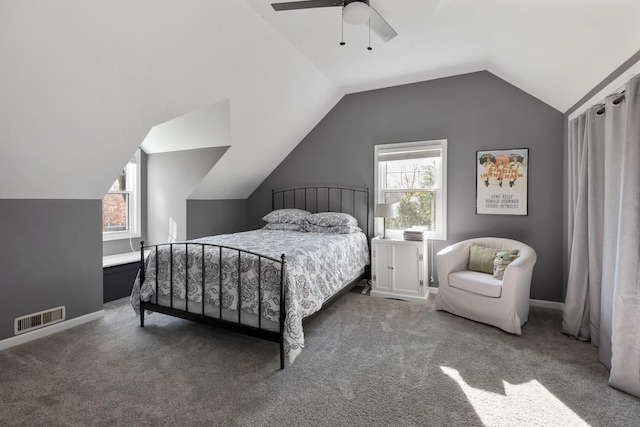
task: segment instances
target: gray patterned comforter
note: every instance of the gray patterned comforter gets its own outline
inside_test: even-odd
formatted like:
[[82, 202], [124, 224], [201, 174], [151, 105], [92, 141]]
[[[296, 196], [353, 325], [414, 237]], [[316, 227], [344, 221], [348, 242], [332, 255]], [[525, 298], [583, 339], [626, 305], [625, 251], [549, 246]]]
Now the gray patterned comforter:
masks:
[[[239, 233], [208, 237], [190, 241], [197, 243], [209, 243], [241, 249], [278, 259], [285, 253], [285, 277], [286, 319], [284, 329], [285, 351], [291, 363], [305, 347], [302, 319], [319, 310], [323, 302], [362, 272], [369, 263], [369, 254], [366, 236], [362, 233], [340, 234], [326, 234], [262, 229]], [[263, 258], [258, 269], [257, 257], [242, 253], [239, 266], [237, 251], [222, 249], [222, 268], [220, 268], [220, 253], [218, 247], [205, 247], [205, 278], [204, 303], [220, 307], [220, 274], [222, 274], [222, 307], [254, 315], [258, 315], [259, 306], [263, 317], [278, 322], [280, 307], [280, 264]], [[202, 303], [202, 245], [189, 245], [188, 266], [185, 245], [177, 243], [173, 245], [173, 298], [185, 299], [188, 294], [188, 303]], [[157, 253], [153, 250], [146, 259], [145, 282], [141, 288], [137, 277], [133, 287], [131, 302], [135, 310], [139, 313], [139, 297], [148, 302], [155, 293], [156, 271], [156, 255], [158, 259], [158, 293], [165, 297], [171, 294], [169, 275], [170, 250], [168, 246], [161, 246]], [[258, 304], [258, 270], [262, 281], [261, 304]], [[240, 295], [238, 296], [238, 272], [240, 272]], [[185, 276], [189, 284], [185, 288]]]

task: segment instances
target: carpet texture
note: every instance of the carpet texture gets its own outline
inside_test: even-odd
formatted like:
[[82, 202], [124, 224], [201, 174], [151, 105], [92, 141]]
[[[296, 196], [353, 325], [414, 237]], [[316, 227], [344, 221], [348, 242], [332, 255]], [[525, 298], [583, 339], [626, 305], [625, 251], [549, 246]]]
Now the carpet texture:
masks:
[[106, 304], [103, 319], [0, 352], [0, 426], [147, 425], [270, 426], [483, 426], [577, 426], [636, 426], [640, 417], [640, 401], [607, 386], [608, 372], [597, 360], [597, 349], [560, 334], [561, 312], [534, 307], [520, 337], [434, 309], [434, 295], [424, 304], [374, 298], [351, 291], [305, 329], [306, 348], [294, 364], [280, 371], [278, 345], [158, 314], [149, 315], [142, 329], [126, 298]]

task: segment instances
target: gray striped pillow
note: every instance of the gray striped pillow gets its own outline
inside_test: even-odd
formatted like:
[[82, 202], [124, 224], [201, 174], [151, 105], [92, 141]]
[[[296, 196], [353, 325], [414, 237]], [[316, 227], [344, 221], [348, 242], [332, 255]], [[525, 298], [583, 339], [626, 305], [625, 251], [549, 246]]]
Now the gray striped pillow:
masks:
[[495, 256], [498, 251], [497, 249], [494, 249], [472, 244], [470, 250], [468, 269], [469, 270], [491, 274], [493, 274], [493, 263]]

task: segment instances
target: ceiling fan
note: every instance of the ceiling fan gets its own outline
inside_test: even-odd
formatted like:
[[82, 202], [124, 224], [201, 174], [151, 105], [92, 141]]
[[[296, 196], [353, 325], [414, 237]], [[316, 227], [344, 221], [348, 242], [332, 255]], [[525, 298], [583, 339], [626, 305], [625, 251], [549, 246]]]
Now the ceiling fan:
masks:
[[369, 25], [371, 31], [378, 35], [383, 41], [388, 42], [398, 34], [387, 22], [370, 4], [369, 0], [304, 0], [279, 3], [273, 3], [272, 7], [277, 11], [293, 10], [326, 7], [343, 7], [343, 21], [352, 24], [361, 24], [365, 23]]

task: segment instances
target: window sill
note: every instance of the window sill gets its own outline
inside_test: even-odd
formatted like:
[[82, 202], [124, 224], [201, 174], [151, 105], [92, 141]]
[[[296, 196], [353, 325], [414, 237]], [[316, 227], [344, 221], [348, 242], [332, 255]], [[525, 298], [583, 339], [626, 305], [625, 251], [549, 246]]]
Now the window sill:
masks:
[[[140, 261], [140, 252], [138, 251], [136, 252], [131, 252], [125, 253], [106, 256], [103, 256], [103, 268], [111, 267], [121, 265], [132, 263]], [[149, 253], [151, 251], [145, 251], [145, 258]]]
[[128, 231], [124, 231], [120, 232], [103, 233], [103, 242], [106, 241], [123, 240], [133, 238], [137, 238], [141, 237], [141, 233], [135, 233], [137, 232], [131, 233]]
[[[396, 240], [404, 240], [403, 233], [401, 232], [391, 232], [387, 229], [386, 234], [387, 239]], [[445, 235], [439, 234], [430, 234], [424, 233], [424, 240], [447, 240]], [[377, 237], [382, 237], [384, 233], [380, 232], [375, 235]]]

